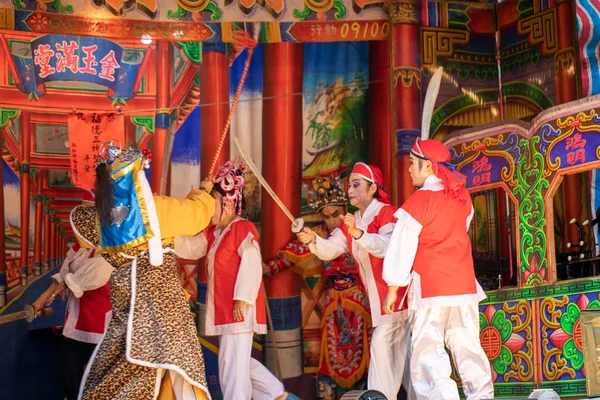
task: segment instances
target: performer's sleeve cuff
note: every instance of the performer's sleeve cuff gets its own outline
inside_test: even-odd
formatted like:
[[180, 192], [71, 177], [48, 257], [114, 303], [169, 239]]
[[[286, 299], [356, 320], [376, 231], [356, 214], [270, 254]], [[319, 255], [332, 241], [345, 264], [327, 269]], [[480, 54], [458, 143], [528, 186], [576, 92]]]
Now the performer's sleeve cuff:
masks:
[[57, 274], [52, 275], [52, 279], [53, 279], [58, 283], [60, 284], [64, 282], [64, 281], [60, 273], [55, 273]]
[[74, 274], [70, 273], [68, 273], [65, 278], [65, 282], [67, 286], [71, 291], [76, 298], [80, 298], [83, 294], [84, 291], [76, 281]]
[[247, 299], [242, 297], [236, 296], [235, 298], [234, 296], [234, 301], [242, 301], [250, 305], [254, 305], [254, 301], [251, 301]]

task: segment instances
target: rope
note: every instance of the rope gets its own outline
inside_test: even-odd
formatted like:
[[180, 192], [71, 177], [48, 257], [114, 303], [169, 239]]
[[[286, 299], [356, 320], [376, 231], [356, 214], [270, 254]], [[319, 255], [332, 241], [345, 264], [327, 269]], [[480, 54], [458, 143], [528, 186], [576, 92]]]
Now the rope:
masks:
[[233, 35], [233, 45], [248, 49], [248, 53], [240, 79], [236, 91], [234, 98], [231, 104], [230, 110], [215, 154], [208, 174], [208, 180], [212, 177], [228, 132], [233, 116], [236, 107], [247, 75], [254, 50], [257, 44], [258, 35], [260, 30], [255, 28], [254, 37], [250, 37], [246, 31], [242, 30], [236, 30]]

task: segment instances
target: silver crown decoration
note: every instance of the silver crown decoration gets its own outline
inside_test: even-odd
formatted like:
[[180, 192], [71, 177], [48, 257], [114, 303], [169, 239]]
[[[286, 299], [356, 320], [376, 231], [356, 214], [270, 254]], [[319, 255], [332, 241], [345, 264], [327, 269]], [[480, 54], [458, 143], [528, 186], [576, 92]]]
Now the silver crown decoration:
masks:
[[103, 143], [98, 150], [98, 156], [97, 163], [100, 164], [104, 163], [111, 167], [114, 163], [116, 168], [126, 165], [140, 156], [142, 157], [143, 167], [146, 169], [150, 168], [150, 162], [152, 159], [152, 155], [150, 151], [146, 149], [140, 151], [131, 148], [127, 149], [123, 149], [120, 141], [115, 139], [111, 141]]

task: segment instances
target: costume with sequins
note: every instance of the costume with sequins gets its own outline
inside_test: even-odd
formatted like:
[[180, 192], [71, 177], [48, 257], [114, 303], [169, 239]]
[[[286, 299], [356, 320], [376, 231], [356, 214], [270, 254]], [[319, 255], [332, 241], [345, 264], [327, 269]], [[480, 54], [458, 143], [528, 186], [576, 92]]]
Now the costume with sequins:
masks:
[[177, 262], [173, 253], [162, 251], [172, 245], [174, 237], [180, 235], [195, 235], [207, 226], [214, 211], [214, 200], [207, 192], [192, 190], [186, 199], [176, 199], [152, 194], [142, 167], [146, 160], [138, 150], [123, 151], [110, 144], [100, 160], [107, 163], [114, 190], [115, 206], [111, 211], [111, 225], [100, 224], [96, 207], [76, 207], [71, 214], [71, 224], [79, 243], [84, 247], [96, 249], [115, 269], [110, 280], [111, 290], [112, 318], [104, 336], [87, 366], [78, 399], [92, 400], [166, 399], [178, 398], [195, 399], [211, 398], [207, 389], [202, 351], [197, 339], [194, 321], [177, 273]]
[[[308, 247], [295, 238], [278, 252], [277, 256], [267, 262], [269, 269], [266, 275], [273, 275], [289, 268], [300, 275], [307, 276], [324, 275], [327, 280], [327, 287], [322, 297], [324, 306], [321, 321], [321, 348], [319, 356], [318, 384], [317, 393], [318, 399], [337, 399], [349, 390], [358, 390], [366, 387], [366, 374], [369, 362], [369, 347], [372, 330], [369, 303], [365, 290], [360, 279], [356, 263], [350, 254], [346, 253], [330, 261], [322, 261], [310, 251]], [[318, 211], [327, 205], [342, 206], [346, 204], [346, 199], [339, 179], [327, 178], [317, 178], [311, 185], [316, 198], [310, 203], [311, 207]], [[326, 238], [331, 234], [325, 224], [320, 224], [310, 228], [320, 237]]]

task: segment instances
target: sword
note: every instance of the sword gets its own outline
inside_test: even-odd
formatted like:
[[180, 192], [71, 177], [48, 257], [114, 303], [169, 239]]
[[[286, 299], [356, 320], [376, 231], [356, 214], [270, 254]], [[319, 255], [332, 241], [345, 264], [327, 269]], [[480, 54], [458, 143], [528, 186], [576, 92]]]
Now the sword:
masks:
[[[2, 316], [0, 316], [0, 325], [11, 322], [19, 320], [24, 319], [29, 323], [33, 322], [37, 317], [35, 310], [33, 306], [29, 304], [25, 305], [25, 306], [23, 311], [13, 313]], [[47, 317], [51, 317], [53, 314], [52, 308], [45, 308], [40, 310], [39, 315]]]
[[304, 220], [301, 218], [295, 218], [292, 214], [283, 203], [269, 185], [261, 174], [258, 168], [249, 156], [246, 155], [236, 137], [234, 135], [233, 139], [242, 157], [259, 182], [279, 207], [283, 211], [286, 216], [292, 223], [291, 229], [293, 233], [299, 233], [304, 227]]

